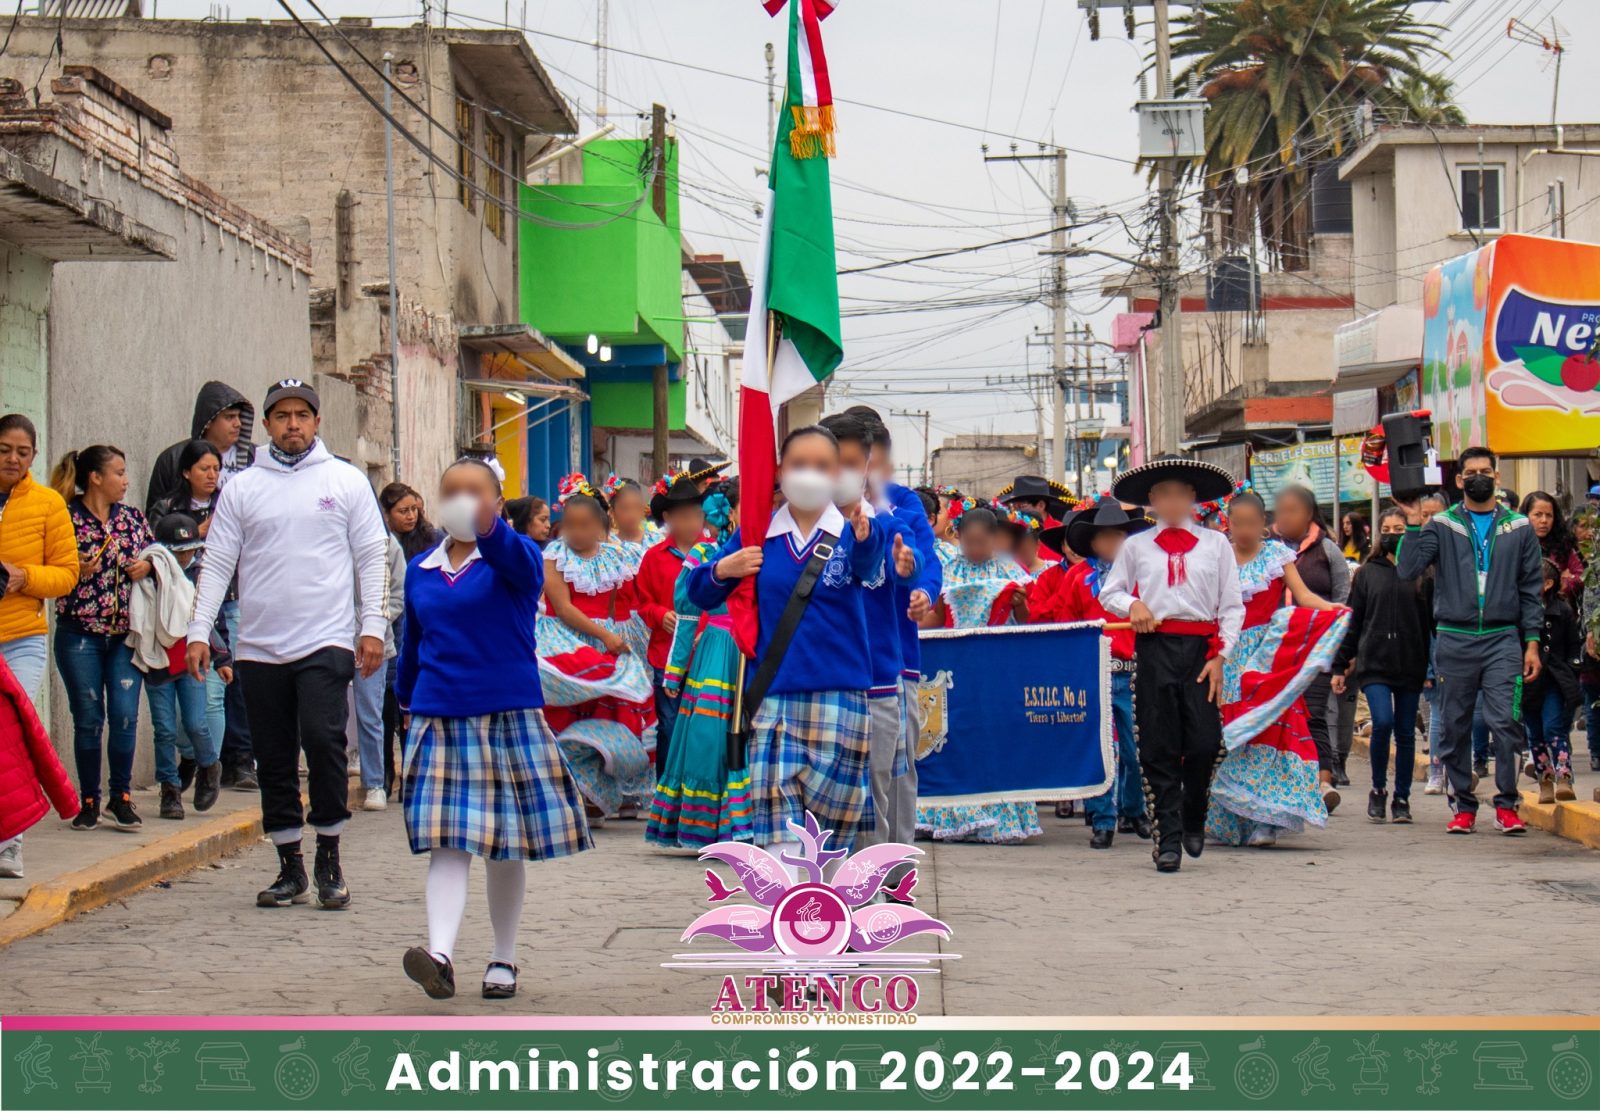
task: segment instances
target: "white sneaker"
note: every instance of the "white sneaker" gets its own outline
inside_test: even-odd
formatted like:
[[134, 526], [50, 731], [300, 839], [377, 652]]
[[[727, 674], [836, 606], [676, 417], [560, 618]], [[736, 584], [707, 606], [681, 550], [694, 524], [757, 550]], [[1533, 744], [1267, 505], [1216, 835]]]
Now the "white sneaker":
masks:
[[1442, 767], [1430, 768], [1424, 791], [1425, 795], [1439, 795], [1445, 793], [1444, 775]]
[[385, 791], [379, 787], [367, 790], [362, 808], [365, 811], [383, 811], [387, 809], [387, 796]]
[[1251, 830], [1247, 837], [1246, 845], [1250, 847], [1266, 848], [1275, 846], [1277, 839], [1277, 830], [1269, 826], [1257, 824]]
[[20, 879], [24, 877], [22, 854], [22, 843], [20, 838], [14, 838], [0, 846], [0, 878]]

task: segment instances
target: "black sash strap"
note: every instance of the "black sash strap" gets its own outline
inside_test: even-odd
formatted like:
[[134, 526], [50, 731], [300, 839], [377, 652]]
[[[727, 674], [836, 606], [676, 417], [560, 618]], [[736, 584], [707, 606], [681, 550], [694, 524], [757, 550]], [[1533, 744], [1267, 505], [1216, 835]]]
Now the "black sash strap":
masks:
[[728, 770], [737, 771], [746, 768], [746, 749], [750, 726], [768, 691], [802, 619], [817, 581], [835, 550], [839, 537], [823, 531], [812, 549], [811, 555], [799, 575], [775, 627], [760, 665], [743, 695], [736, 713], [730, 718], [727, 748]]

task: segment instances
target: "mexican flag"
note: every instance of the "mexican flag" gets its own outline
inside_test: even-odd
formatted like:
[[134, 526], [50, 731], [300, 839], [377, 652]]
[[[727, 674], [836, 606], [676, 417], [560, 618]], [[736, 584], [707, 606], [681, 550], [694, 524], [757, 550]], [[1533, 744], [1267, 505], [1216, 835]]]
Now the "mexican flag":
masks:
[[787, 5], [789, 24], [786, 96], [779, 118], [768, 180], [770, 194], [765, 205], [762, 262], [754, 276], [741, 388], [738, 455], [741, 480], [741, 517], [748, 542], [761, 544], [770, 515], [776, 466], [775, 409], [829, 376], [843, 360], [828, 158], [835, 152], [833, 96], [819, 27], [838, 5], [827, 0], [763, 0], [768, 15], [775, 15]]

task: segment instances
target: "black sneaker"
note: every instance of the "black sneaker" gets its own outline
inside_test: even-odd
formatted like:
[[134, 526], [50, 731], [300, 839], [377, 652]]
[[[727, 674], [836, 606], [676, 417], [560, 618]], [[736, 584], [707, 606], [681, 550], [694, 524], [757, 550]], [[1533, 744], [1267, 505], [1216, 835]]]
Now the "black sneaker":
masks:
[[177, 820], [183, 820], [185, 815], [180, 786], [164, 783], [160, 785], [159, 815], [160, 819]]
[[339, 856], [339, 837], [318, 835], [313, 873], [317, 883], [317, 897], [319, 905], [325, 909], [344, 909], [350, 903], [350, 892], [343, 879]]
[[238, 774], [238, 769], [236, 765], [228, 764], [223, 764], [221, 768], [220, 782], [220, 786], [224, 788], [231, 788], [235, 785]]
[[280, 868], [278, 875], [272, 885], [258, 893], [255, 904], [259, 907], [283, 907], [308, 901], [308, 882], [299, 841], [277, 846]]
[[96, 798], [87, 796], [82, 799], [80, 812], [73, 819], [71, 823], [71, 829], [81, 831], [93, 830], [98, 826], [100, 815], [100, 801]]
[[134, 831], [142, 828], [142, 822], [135, 810], [127, 791], [113, 797], [106, 803], [105, 812], [114, 828], [123, 831]]
[[253, 768], [247, 766], [238, 768], [231, 786], [233, 790], [253, 792], [259, 790], [259, 783], [255, 772]]
[[180, 757], [178, 769], [179, 775], [179, 791], [187, 790], [193, 782], [198, 763], [193, 759], [188, 757]]
[[1369, 799], [1367, 809], [1367, 816], [1369, 821], [1380, 824], [1386, 823], [1388, 819], [1386, 810], [1388, 798], [1386, 791], [1374, 790], [1369, 793]]
[[1408, 799], [1396, 797], [1391, 803], [1391, 821], [1396, 824], [1412, 824], [1412, 817]]
[[1473, 766], [1473, 775], [1480, 779], [1486, 779], [1489, 775], [1487, 762], [1476, 762]]

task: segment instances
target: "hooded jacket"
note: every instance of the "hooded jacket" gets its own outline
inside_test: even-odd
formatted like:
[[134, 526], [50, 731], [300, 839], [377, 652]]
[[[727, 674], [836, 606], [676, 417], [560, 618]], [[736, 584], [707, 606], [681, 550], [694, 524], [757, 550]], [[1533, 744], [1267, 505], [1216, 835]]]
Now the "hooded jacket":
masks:
[[1353, 658], [1358, 666], [1355, 686], [1378, 683], [1405, 690], [1422, 691], [1428, 677], [1428, 652], [1432, 626], [1432, 581], [1428, 576], [1416, 581], [1401, 579], [1389, 557], [1381, 553], [1370, 555], [1354, 578], [1349, 597], [1351, 615], [1347, 632], [1333, 665], [1336, 674], [1345, 670]]
[[239, 408], [241, 412], [240, 439], [224, 458], [221, 478], [224, 483], [253, 464], [255, 449], [251, 442], [254, 422], [254, 406], [237, 390], [221, 381], [207, 381], [197, 393], [189, 437], [171, 445], [160, 454], [151, 472], [145, 500], [145, 508], [148, 516], [158, 500], [172, 493], [181, 480], [179, 463], [183, 449], [190, 440], [201, 438], [206, 427], [218, 414], [230, 408]]
[[336, 458], [319, 439], [304, 458], [289, 467], [263, 450], [252, 466], [223, 488], [209, 526], [195, 609], [187, 631], [191, 642], [206, 639], [236, 569], [238, 574], [240, 615], [235, 656], [238, 660], [278, 664], [296, 662], [327, 646], [352, 651], [358, 635], [383, 640], [388, 626], [387, 535], [376, 497], [362, 471]]

